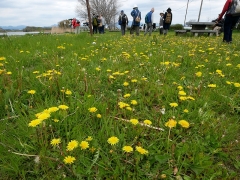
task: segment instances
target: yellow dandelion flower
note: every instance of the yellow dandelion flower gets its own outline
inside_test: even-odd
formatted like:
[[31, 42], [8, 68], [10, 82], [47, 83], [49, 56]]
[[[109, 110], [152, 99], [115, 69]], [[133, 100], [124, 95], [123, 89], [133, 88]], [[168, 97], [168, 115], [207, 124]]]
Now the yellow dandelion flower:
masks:
[[134, 125], [136, 125], [140, 122], [136, 119], [130, 119], [130, 122]]
[[92, 107], [87, 110], [92, 113], [93, 113], [97, 111], [98, 109], [96, 107]]
[[75, 159], [76, 161], [75, 157], [72, 156], [68, 156], [63, 159], [65, 160], [63, 160], [65, 164], [70, 164], [74, 163]]
[[36, 115], [36, 116], [38, 119], [45, 120], [49, 118], [50, 116], [50, 114], [45, 112], [43, 112]]
[[6, 58], [4, 57], [0, 57], [0, 61], [6, 60]]
[[67, 147], [67, 151], [71, 151], [77, 147], [78, 145], [78, 141], [74, 140], [72, 140], [68, 143]]
[[186, 92], [184, 91], [179, 91], [179, 93], [178, 94], [182, 96], [185, 96], [186, 94]]
[[185, 96], [179, 96], [179, 98], [182, 102], [183, 101], [187, 100], [187, 97]]
[[124, 86], [128, 86], [130, 84], [128, 82], [124, 82], [123, 85]]
[[71, 95], [73, 93], [71, 91], [67, 89], [65, 92], [66, 95]]
[[168, 104], [172, 107], [177, 107], [178, 105], [178, 104], [174, 102], [175, 103], [172, 103]]
[[123, 151], [129, 153], [133, 151], [133, 148], [130, 146], [124, 146], [122, 149]]
[[62, 110], [67, 110], [69, 107], [65, 105], [59, 105], [58, 108]]
[[190, 111], [188, 109], [184, 109], [183, 111], [184, 113], [188, 113]]
[[198, 77], [201, 77], [202, 76], [202, 72], [198, 72], [194, 74]]
[[59, 120], [57, 119], [53, 119], [54, 122], [59, 122]]
[[36, 93], [36, 91], [34, 90], [30, 90], [26, 93], [32, 94], [32, 95]]
[[179, 124], [183, 127], [185, 128], [189, 128], [190, 125], [189, 122], [188, 122], [185, 120], [181, 120], [177, 123]]
[[146, 155], [144, 154], [148, 154], [148, 151], [143, 148], [139, 146], [136, 146], [136, 151], [137, 151], [141, 154]]
[[106, 141], [110, 144], [113, 145], [114, 145], [118, 143], [119, 141], [119, 139], [117, 137], [113, 136], [111, 137]]
[[115, 77], [111, 75], [109, 75], [109, 79], [115, 79]]
[[97, 114], [96, 116], [97, 118], [101, 118], [102, 117], [101, 114]]
[[240, 87], [240, 83], [234, 83], [235, 88], [236, 87]]
[[49, 113], [55, 112], [59, 110], [59, 108], [57, 107], [49, 107], [51, 108], [47, 109]]
[[177, 121], [173, 120], [174, 119], [169, 119], [169, 121], [165, 123], [165, 126], [171, 128], [176, 127]]
[[131, 104], [133, 105], [137, 105], [138, 104], [136, 100], [131, 100]]
[[143, 122], [145, 123], [143, 124], [150, 125], [153, 123], [149, 120], [144, 120]]
[[131, 81], [132, 83], [136, 83], [137, 81], [137, 79], [132, 79]]
[[50, 144], [53, 146], [56, 146], [60, 144], [61, 143], [61, 139], [59, 138], [56, 139], [55, 137], [54, 139], [52, 139]]
[[89, 135], [86, 139], [86, 141], [92, 141], [94, 139], [90, 136]]
[[88, 148], [89, 148], [89, 143], [86, 141], [82, 141], [79, 146], [80, 146], [82, 150], [84, 150]]
[[32, 120], [28, 125], [30, 127], [35, 127], [41, 123], [43, 121], [40, 119], [34, 119], [36, 120]]
[[130, 107], [126, 107], [127, 110], [131, 111], [134, 110]]
[[176, 87], [179, 89], [177, 90], [181, 90], [179, 91], [183, 90], [183, 87], [181, 86]]
[[131, 106], [128, 104], [123, 102], [119, 102], [119, 104], [118, 102], [119, 108], [123, 109], [123, 108]]
[[216, 84], [209, 84], [208, 87], [213, 88], [217, 87], [216, 86]]
[[127, 98], [131, 96], [130, 94], [126, 94], [122, 97]]
[[230, 81], [226, 81], [226, 83], [230, 85], [232, 83]]
[[102, 69], [98, 67], [94, 68], [98, 71], [100, 71]]

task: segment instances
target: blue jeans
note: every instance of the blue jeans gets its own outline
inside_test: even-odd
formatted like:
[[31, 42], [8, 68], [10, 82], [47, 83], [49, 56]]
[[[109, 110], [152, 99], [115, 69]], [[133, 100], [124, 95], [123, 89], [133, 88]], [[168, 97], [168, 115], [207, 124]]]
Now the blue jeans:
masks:
[[227, 15], [225, 16], [224, 27], [224, 32], [223, 41], [226, 42], [232, 42], [232, 33], [233, 29], [237, 22], [239, 18], [239, 16], [235, 16]]

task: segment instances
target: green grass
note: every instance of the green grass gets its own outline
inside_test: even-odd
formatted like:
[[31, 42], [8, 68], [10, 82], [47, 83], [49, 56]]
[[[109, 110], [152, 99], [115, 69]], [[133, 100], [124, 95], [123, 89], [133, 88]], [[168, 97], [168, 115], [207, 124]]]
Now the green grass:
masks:
[[[108, 32], [103, 35], [95, 35], [91, 37], [88, 33], [57, 35], [47, 35], [3, 36], [0, 40], [0, 168], [0, 179], [168, 179], [204, 180], [240, 179], [240, 117], [240, 82], [239, 78], [240, 64], [240, 36], [237, 32], [233, 34], [233, 44], [222, 44], [222, 37], [209, 37], [175, 36], [172, 31], [165, 37], [160, 35], [155, 31], [151, 37], [142, 35], [132, 37], [128, 34], [122, 38], [120, 32]], [[65, 104], [69, 109], [64, 110], [57, 108], [56, 112], [44, 111], [50, 116], [34, 127], [29, 123], [40, 118], [35, 115], [52, 107], [58, 107]], [[79, 145], [71, 151], [67, 148], [71, 140], [75, 140], [79, 143], [88, 142], [89, 146], [82, 149]], [[108, 144], [108, 139], [113, 136], [117, 137], [119, 141], [114, 145]], [[63, 160], [69, 155], [77, 159], [70, 165]], [[123, 151], [123, 146], [131, 146], [134, 150], [128, 153]], [[184, 128], [178, 122], [183, 119], [191, 126]], [[178, 123], [170, 129], [166, 123], [170, 121]], [[51, 144], [52, 140], [58, 138], [62, 141], [56, 145]], [[151, 126], [143, 126], [145, 119], [152, 122]], [[128, 120], [136, 119], [140, 122], [135, 126]], [[118, 102], [124, 102], [127, 107], [120, 107]], [[97, 108], [96, 113], [88, 110], [93, 107]], [[169, 103], [177, 103], [177, 107], [171, 107]], [[35, 90], [36, 94], [30, 94], [28, 90]], [[131, 104], [132, 100], [136, 100], [137, 104]], [[137, 151], [136, 147], [144, 148]]]

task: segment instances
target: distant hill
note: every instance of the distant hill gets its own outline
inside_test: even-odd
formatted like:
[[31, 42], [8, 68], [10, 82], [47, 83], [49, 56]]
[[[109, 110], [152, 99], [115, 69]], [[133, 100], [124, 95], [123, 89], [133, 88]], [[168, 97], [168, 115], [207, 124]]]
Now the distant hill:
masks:
[[[26, 28], [28, 26], [24, 25], [18, 25], [16, 26], [0, 26], [0, 28], [4, 29], [5, 30], [22, 30]], [[51, 26], [46, 26], [42, 28], [49, 27], [58, 26], [55, 24]]]
[[16, 26], [0, 26], [2, 29], [9, 30], [21, 30], [25, 28], [27, 26], [23, 25], [20, 25]]

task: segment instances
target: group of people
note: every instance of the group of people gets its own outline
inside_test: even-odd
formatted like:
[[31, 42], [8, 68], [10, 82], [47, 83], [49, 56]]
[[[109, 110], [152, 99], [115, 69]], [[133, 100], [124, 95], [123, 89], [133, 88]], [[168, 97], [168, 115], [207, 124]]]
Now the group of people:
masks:
[[[166, 12], [164, 13], [160, 13], [160, 19], [159, 24], [160, 30], [160, 34], [164, 34], [165, 35], [167, 34], [169, 29], [172, 22], [172, 15], [171, 8], [168, 8]], [[139, 35], [140, 23], [141, 19], [142, 19], [140, 10], [139, 10], [137, 5], [134, 5], [131, 15], [133, 18], [132, 24], [130, 30], [130, 34], [134, 34], [134, 31], [138, 37]], [[150, 12], [147, 13], [145, 17], [145, 20], [146, 26], [144, 35], [146, 35], [148, 32], [150, 37], [151, 36], [153, 29], [153, 24], [154, 26], [153, 19], [154, 8], [151, 8]], [[121, 31], [122, 35], [125, 35], [126, 26], [128, 25], [128, 18], [124, 11], [122, 10], [119, 16], [119, 20], [118, 18], [119, 25], [121, 25]]]
[[[221, 29], [224, 33], [223, 42], [230, 43], [232, 42], [232, 32], [237, 23], [240, 19], [240, 10], [237, 13], [238, 8], [240, 9], [240, 1], [238, 0], [226, 0], [226, 2], [221, 13], [220, 13], [218, 18], [215, 20], [216, 24], [214, 28], [217, 32], [221, 32]], [[167, 34], [171, 24], [173, 16], [171, 8], [168, 8], [166, 12], [160, 12], [159, 28], [160, 34]], [[139, 36], [140, 22], [142, 18], [141, 13], [137, 5], [134, 5], [132, 12], [131, 10], [131, 15], [133, 19], [132, 24], [130, 30], [130, 35], [136, 33], [137, 36]], [[101, 14], [97, 15], [93, 14], [92, 21], [93, 29], [93, 33], [96, 34], [99, 32], [101, 34], [106, 33], [104, 32], [105, 24], [105, 19]], [[150, 37], [153, 29], [153, 18], [154, 8], [150, 8], [152, 9], [146, 14], [145, 19], [146, 26], [144, 36], [148, 33]], [[121, 27], [121, 34], [124, 35], [129, 22], [127, 15], [126, 15], [122, 9], [118, 19], [118, 23]], [[80, 23], [75, 17], [72, 21], [72, 26], [75, 30], [75, 33], [79, 33], [80, 31], [79, 29]]]
[[104, 29], [105, 31], [105, 23], [106, 25], [105, 19], [101, 14], [99, 15], [93, 14], [92, 21], [93, 30], [93, 34], [98, 34], [96, 33], [103, 34], [105, 33]]

